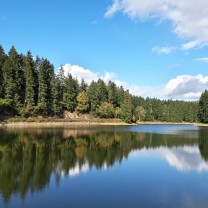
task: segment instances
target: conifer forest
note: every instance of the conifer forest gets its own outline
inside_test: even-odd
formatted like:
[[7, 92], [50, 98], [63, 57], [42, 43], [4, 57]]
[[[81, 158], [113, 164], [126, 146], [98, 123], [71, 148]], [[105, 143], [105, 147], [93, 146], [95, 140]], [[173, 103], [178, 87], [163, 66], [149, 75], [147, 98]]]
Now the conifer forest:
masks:
[[144, 98], [130, 94], [129, 90], [125, 90], [122, 86], [118, 86], [112, 81], [106, 83], [101, 79], [95, 80], [88, 84], [83, 80], [80, 82], [70, 74], [65, 77], [63, 67], [60, 66], [59, 71], [55, 73], [53, 64], [48, 60], [44, 58], [34, 57], [30, 51], [25, 54], [19, 54], [13, 45], [7, 55], [1, 45], [0, 47], [0, 115], [8, 116], [33, 117], [41, 116], [46, 117], [62, 117], [64, 110], [81, 114], [89, 114], [99, 118], [119, 118], [128, 123], [139, 121], [153, 121], [176, 122], [199, 122], [208, 123], [208, 91], [203, 92], [199, 101], [163, 100], [148, 97]]

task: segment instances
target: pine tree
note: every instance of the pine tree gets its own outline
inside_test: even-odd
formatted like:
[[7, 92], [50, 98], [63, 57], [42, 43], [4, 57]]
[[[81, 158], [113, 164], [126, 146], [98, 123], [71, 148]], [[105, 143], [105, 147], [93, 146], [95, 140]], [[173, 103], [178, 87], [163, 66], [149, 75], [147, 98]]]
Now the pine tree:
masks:
[[59, 100], [58, 85], [57, 81], [55, 77], [55, 74], [52, 74], [52, 77], [50, 85], [51, 91], [51, 96], [50, 94], [52, 102], [51, 113], [54, 115], [58, 115], [60, 113]]
[[104, 102], [107, 102], [108, 100], [108, 94], [105, 83], [102, 79], [98, 79], [97, 84], [98, 90], [97, 88], [98, 92], [98, 95], [99, 105]]
[[124, 92], [124, 97], [123, 101], [121, 105], [121, 116], [122, 120], [123, 120], [128, 123], [131, 123], [133, 114], [132, 113], [132, 98], [128, 90]]
[[39, 112], [43, 114], [44, 115], [49, 115], [51, 112], [52, 114], [52, 102], [53, 100], [51, 94], [52, 96], [51, 85], [52, 84], [51, 82], [53, 78], [54, 74], [54, 69], [53, 67], [47, 59], [43, 59], [40, 64], [38, 68], [38, 78], [39, 82], [38, 99], [38, 104]]
[[199, 121], [203, 123], [208, 123], [208, 90], [205, 90], [201, 95], [199, 102], [199, 110], [198, 114], [199, 118]]
[[153, 116], [152, 103], [150, 98], [148, 96], [145, 101], [145, 105], [146, 117], [146, 121], [153, 121]]
[[87, 86], [87, 83], [83, 80], [85, 79], [82, 79], [80, 85], [80, 92], [87, 91], [88, 84]]
[[117, 105], [119, 108], [122, 104], [124, 97], [124, 90], [123, 86], [119, 86], [121, 87], [117, 87]]
[[35, 89], [36, 86], [35, 81], [35, 63], [34, 63], [32, 55], [30, 51], [28, 51], [27, 55], [24, 59], [24, 66], [25, 84], [25, 106], [29, 109], [35, 106]]
[[93, 80], [89, 86], [88, 91], [87, 89], [87, 94], [89, 98], [90, 104], [90, 112], [93, 114], [97, 113], [96, 112], [96, 110], [100, 102], [99, 99], [99, 95], [97, 82], [94, 81]]
[[63, 96], [65, 84], [65, 80], [64, 69], [62, 65], [61, 65], [59, 69], [58, 73], [56, 77], [57, 82], [58, 94], [58, 98], [60, 102], [63, 102]]
[[4, 83], [3, 68], [4, 62], [6, 58], [6, 54], [5, 54], [4, 50], [0, 44], [0, 98], [4, 98]]
[[65, 87], [63, 95], [63, 101], [66, 108], [68, 110], [72, 112], [75, 110], [77, 104], [77, 100], [76, 100], [78, 93], [79, 87], [78, 82], [75, 78], [74, 80], [71, 74], [69, 74], [65, 81]]
[[108, 102], [110, 103], [115, 107], [119, 106], [118, 105], [117, 98], [118, 98], [117, 91], [117, 87], [115, 83], [111, 81], [109, 81], [107, 86], [108, 98]]
[[5, 98], [19, 111], [22, 105], [21, 100], [22, 102], [22, 87], [24, 83], [24, 79], [22, 67], [20, 63], [20, 57], [16, 51], [16, 50], [13, 45], [9, 52], [8, 57], [5, 62], [3, 67], [5, 83]]

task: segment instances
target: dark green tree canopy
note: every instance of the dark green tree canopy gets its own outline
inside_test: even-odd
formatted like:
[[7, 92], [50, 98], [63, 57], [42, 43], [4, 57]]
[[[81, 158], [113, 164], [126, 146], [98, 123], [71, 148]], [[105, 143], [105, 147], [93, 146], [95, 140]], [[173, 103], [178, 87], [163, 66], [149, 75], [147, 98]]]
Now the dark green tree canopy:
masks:
[[208, 90], [205, 90], [202, 94], [199, 101], [199, 118], [200, 122], [204, 123], [208, 123]]
[[62, 117], [64, 110], [68, 110], [72, 112], [77, 111], [80, 113], [86, 113], [91, 114], [97, 117], [112, 118], [120, 118], [129, 123], [137, 120], [154, 121], [187, 122], [195, 122], [199, 121], [208, 123], [208, 93], [206, 90], [202, 95], [199, 102], [194, 102], [166, 100], [161, 100], [154, 98], [144, 98], [137, 96], [132, 96], [128, 90], [124, 90], [123, 86], [118, 86], [112, 81], [106, 83], [101, 79], [91, 82], [88, 86], [83, 78], [79, 84], [77, 79], [70, 74], [65, 76], [64, 67], [60, 67], [57, 73], [55, 73], [53, 64], [48, 60], [37, 56], [34, 59], [30, 51], [25, 55], [18, 53], [13, 45], [7, 55], [0, 44], [0, 100], [1, 98], [0, 112], [8, 113], [8, 109], [11, 109], [12, 115], [15, 114], [23, 116], [58, 116]]

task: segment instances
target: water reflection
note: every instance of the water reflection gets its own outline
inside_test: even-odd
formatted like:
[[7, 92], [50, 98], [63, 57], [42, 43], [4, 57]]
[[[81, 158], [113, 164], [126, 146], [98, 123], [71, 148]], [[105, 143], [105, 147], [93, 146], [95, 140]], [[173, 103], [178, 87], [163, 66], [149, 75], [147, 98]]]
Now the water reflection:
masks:
[[[13, 193], [18, 193], [23, 199], [29, 191], [32, 193], [42, 191], [50, 182], [51, 175], [54, 174], [58, 184], [61, 176], [76, 176], [80, 174], [89, 171], [94, 167], [97, 169], [112, 167], [117, 162], [121, 163], [123, 159], [127, 158], [132, 151], [147, 154], [158, 154], [166, 160], [170, 165], [178, 170], [186, 171], [193, 170], [202, 171], [208, 169], [208, 164], [204, 161], [208, 159], [208, 144], [206, 130], [202, 129], [192, 137], [190, 133], [179, 135], [174, 133], [170, 135], [166, 134], [143, 133], [126, 131], [101, 131], [81, 129], [77, 130], [31, 130], [0, 130], [0, 192], [6, 204]], [[199, 135], [198, 141], [196, 135]]]
[[168, 164], [172, 167], [176, 168], [179, 171], [196, 171], [200, 172], [208, 170], [208, 163], [204, 160], [203, 159], [200, 153], [198, 146], [186, 146], [182, 147], [174, 147], [170, 148], [162, 147], [154, 149], [144, 149], [140, 150], [136, 153], [133, 153], [139, 156], [140, 154], [144, 154], [147, 156], [159, 156], [165, 160], [166, 160]]

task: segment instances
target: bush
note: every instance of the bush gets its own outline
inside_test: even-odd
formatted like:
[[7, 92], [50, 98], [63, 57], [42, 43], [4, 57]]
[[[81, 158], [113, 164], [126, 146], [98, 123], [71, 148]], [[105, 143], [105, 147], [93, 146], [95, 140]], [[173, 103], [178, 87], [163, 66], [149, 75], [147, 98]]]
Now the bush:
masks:
[[102, 118], [114, 118], [114, 109], [112, 104], [106, 102], [102, 103], [98, 108], [97, 111], [98, 115]]
[[7, 115], [12, 115], [16, 114], [16, 110], [12, 107], [9, 101], [5, 99], [0, 99], [0, 114]]

